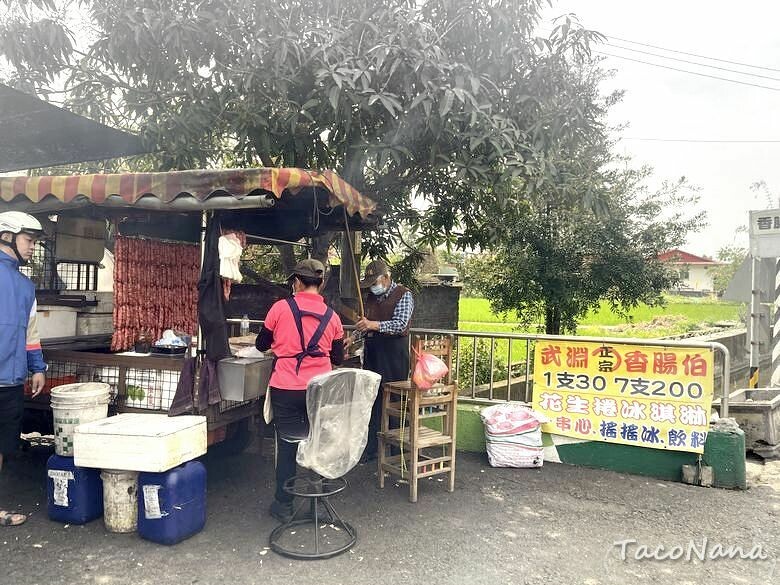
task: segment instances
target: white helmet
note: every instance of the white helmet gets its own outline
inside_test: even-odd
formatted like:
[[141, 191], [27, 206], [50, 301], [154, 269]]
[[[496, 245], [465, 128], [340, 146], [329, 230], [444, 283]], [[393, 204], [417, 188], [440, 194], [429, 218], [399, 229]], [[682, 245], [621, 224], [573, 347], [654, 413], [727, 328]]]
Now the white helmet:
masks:
[[35, 237], [40, 237], [43, 232], [43, 228], [40, 222], [34, 216], [18, 211], [0, 212], [0, 234], [7, 232], [15, 234], [26, 233]]
[[22, 212], [14, 211], [0, 213], [0, 236], [4, 233], [12, 233], [10, 241], [0, 240], [0, 243], [10, 248], [14, 253], [20, 265], [24, 266], [28, 263], [19, 253], [16, 241], [16, 236], [22, 232], [36, 238], [40, 237], [43, 233], [43, 229], [41, 224], [37, 219], [30, 215]]

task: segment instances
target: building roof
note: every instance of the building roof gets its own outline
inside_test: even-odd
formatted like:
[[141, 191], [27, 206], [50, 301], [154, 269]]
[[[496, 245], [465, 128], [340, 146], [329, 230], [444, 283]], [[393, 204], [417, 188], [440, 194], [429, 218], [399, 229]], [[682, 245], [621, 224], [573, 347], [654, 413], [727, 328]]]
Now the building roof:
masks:
[[672, 264], [697, 265], [720, 265], [721, 263], [712, 259], [695, 255], [679, 249], [673, 249], [657, 255], [660, 261]]

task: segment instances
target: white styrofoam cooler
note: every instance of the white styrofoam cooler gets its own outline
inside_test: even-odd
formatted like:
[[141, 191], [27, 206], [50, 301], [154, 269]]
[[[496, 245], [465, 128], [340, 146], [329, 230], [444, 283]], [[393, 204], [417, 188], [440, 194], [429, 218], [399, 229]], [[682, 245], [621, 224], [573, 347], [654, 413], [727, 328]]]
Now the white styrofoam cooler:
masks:
[[77, 314], [78, 309], [66, 306], [38, 305], [37, 318], [38, 329], [41, 339], [48, 339], [72, 337], [76, 334]]
[[113, 315], [109, 313], [107, 314], [83, 313], [79, 312], [76, 324], [76, 336], [83, 336], [108, 334], [113, 332]]
[[116, 416], [77, 426], [74, 433], [74, 462], [77, 466], [108, 469], [118, 469], [132, 471], [163, 472], [206, 453], [207, 447], [207, 431], [206, 416], [185, 416], [169, 417], [163, 414], [124, 413]]

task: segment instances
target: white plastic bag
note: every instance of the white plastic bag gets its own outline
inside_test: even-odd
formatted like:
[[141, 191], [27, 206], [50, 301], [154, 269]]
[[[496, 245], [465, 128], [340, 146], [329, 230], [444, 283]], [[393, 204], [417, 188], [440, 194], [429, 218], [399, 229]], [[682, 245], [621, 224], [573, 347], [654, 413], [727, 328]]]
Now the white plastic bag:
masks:
[[310, 428], [308, 438], [299, 444], [296, 463], [327, 478], [334, 479], [344, 475], [357, 464], [367, 442], [368, 423], [381, 380], [381, 376], [371, 371], [349, 368], [343, 368], [313, 377], [308, 384], [306, 399]]
[[253, 346], [247, 346], [239, 349], [235, 352], [236, 356], [240, 358], [260, 358], [265, 356], [264, 353]]
[[218, 250], [220, 261], [220, 277], [239, 283], [242, 282], [242, 275], [240, 271], [240, 260], [243, 250], [237, 234], [232, 233], [220, 236], [218, 243]]
[[521, 404], [515, 403], [502, 403], [483, 409], [480, 414], [485, 427], [486, 448], [490, 465], [494, 467], [541, 467], [543, 463], [543, 453], [541, 424], [548, 421], [546, 417]]

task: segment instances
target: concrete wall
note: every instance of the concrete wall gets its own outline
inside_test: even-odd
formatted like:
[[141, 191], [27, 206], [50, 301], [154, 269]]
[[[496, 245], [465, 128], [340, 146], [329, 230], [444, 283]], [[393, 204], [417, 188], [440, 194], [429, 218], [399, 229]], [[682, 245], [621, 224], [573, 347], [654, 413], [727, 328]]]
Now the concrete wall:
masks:
[[688, 277], [682, 280], [681, 284], [689, 287], [694, 290], [701, 291], [711, 291], [714, 289], [714, 285], [710, 267], [698, 265], [688, 265], [687, 267], [689, 272]]
[[[425, 285], [414, 294], [415, 308], [411, 327], [431, 329], [457, 330], [459, 317], [459, 300], [461, 287], [456, 285], [438, 285]], [[252, 319], [263, 319], [271, 305], [277, 300], [286, 296], [289, 292], [287, 288], [268, 281], [258, 284], [233, 284], [230, 299], [225, 305], [226, 317], [240, 318], [244, 313]], [[344, 323], [350, 324], [354, 322], [348, 313], [349, 309], [356, 309], [356, 302], [340, 297], [339, 286], [339, 266], [333, 266], [331, 275], [322, 293], [327, 303], [339, 313]]]
[[[728, 349], [731, 360], [729, 386], [731, 391], [738, 388], [744, 388], [748, 386], [748, 380], [750, 365], [749, 345], [748, 334], [746, 328], [742, 328], [698, 337], [687, 338], [691, 341], [717, 342], [723, 344]], [[769, 384], [771, 359], [771, 351], [767, 344], [762, 343], [761, 348], [759, 386], [765, 386]], [[721, 353], [717, 352], [716, 359], [715, 394], [717, 398], [722, 396], [722, 376]]]
[[[595, 441], [583, 441], [544, 433], [545, 461], [597, 468], [652, 477], [669, 481], [682, 481], [682, 465], [697, 465], [698, 455], [694, 453], [661, 450]], [[713, 427], [708, 435], [702, 460], [702, 465], [713, 467], [714, 477], [714, 486], [731, 489], [746, 489], [744, 446], [744, 435], [741, 431], [721, 430]], [[456, 442], [458, 451], [486, 452], [484, 429], [479, 413], [487, 404], [476, 404], [463, 401], [458, 405], [457, 432]]]
[[430, 329], [458, 330], [459, 316], [459, 300], [461, 287], [456, 285], [424, 285], [415, 295], [415, 310], [412, 320], [412, 327]]

